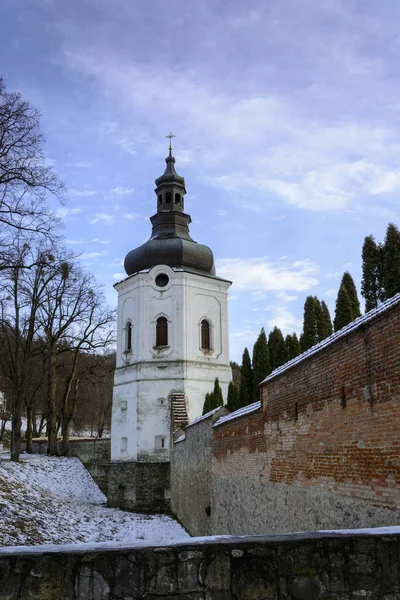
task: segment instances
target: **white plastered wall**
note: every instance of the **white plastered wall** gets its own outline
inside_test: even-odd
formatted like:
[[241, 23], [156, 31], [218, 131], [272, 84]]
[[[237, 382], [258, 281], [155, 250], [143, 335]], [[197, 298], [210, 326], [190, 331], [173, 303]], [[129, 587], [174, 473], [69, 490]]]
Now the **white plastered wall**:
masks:
[[[214, 380], [218, 376], [225, 399], [230, 378], [227, 296], [230, 283], [221, 279], [159, 265], [146, 272], [138, 273], [115, 285], [118, 292], [118, 326], [117, 359], [113, 401], [111, 455], [112, 460], [169, 460], [169, 449], [171, 433], [170, 397], [173, 392], [185, 392], [190, 422], [201, 415], [205, 394], [212, 391]], [[168, 347], [156, 348], [156, 320], [161, 316], [168, 318]], [[201, 350], [201, 322], [205, 317], [211, 325], [211, 351]], [[132, 351], [126, 352], [126, 325], [129, 320], [132, 324]], [[155, 284], [155, 279], [160, 272], [169, 276], [169, 283], [163, 289]], [[164, 447], [160, 448], [161, 438]]]

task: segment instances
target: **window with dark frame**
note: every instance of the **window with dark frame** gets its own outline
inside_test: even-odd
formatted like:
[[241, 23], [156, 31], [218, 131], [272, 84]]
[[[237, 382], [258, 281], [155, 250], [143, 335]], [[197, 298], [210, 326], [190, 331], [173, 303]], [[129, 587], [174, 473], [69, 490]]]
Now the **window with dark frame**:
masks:
[[175, 196], [175, 204], [180, 205], [181, 203], [181, 198], [180, 194], [176, 193]]
[[167, 204], [172, 203], [172, 195], [169, 191], [167, 194], [166, 192], [166, 202]]
[[156, 346], [168, 346], [168, 322], [166, 317], [158, 317], [156, 324]]
[[210, 326], [209, 322], [205, 319], [201, 321], [201, 348], [204, 350], [210, 350], [211, 348], [210, 331]]
[[128, 352], [132, 350], [132, 324], [129, 320], [126, 327], [126, 346], [125, 350]]

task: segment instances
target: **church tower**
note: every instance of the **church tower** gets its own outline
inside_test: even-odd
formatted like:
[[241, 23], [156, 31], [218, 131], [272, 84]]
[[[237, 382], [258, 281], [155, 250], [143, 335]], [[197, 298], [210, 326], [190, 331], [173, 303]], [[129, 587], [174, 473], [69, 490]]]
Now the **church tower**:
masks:
[[112, 415], [111, 462], [160, 463], [169, 461], [173, 431], [201, 416], [205, 394], [212, 391], [215, 378], [218, 377], [225, 399], [231, 375], [229, 360], [228, 317], [227, 295], [230, 282], [216, 276], [212, 250], [194, 241], [189, 232], [190, 217], [185, 211], [185, 180], [175, 171], [175, 159], [170, 145], [165, 171], [156, 181], [156, 196], [157, 212], [151, 217], [152, 231], [150, 238], [146, 243], [128, 253], [124, 261], [127, 278], [115, 285], [118, 295], [118, 339]]

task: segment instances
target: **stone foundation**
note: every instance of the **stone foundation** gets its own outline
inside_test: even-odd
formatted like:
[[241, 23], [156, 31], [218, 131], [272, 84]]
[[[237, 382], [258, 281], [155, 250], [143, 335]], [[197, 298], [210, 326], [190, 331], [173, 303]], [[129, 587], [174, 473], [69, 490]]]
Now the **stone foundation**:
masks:
[[136, 511], [164, 512], [169, 510], [170, 506], [170, 463], [140, 462], [127, 462], [111, 462], [108, 467], [108, 486], [107, 497], [109, 506]]

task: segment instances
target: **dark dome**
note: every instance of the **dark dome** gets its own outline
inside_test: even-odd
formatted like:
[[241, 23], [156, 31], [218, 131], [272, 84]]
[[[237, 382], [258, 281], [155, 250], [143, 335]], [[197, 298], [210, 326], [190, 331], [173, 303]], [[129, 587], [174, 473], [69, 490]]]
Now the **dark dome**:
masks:
[[172, 267], [186, 267], [215, 275], [215, 269], [213, 255], [211, 249], [204, 245], [199, 244], [193, 241], [176, 237], [171, 238], [160, 238], [152, 239], [136, 249], [132, 250], [126, 255], [124, 264], [125, 270], [128, 275], [162, 264]]

